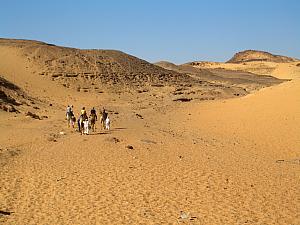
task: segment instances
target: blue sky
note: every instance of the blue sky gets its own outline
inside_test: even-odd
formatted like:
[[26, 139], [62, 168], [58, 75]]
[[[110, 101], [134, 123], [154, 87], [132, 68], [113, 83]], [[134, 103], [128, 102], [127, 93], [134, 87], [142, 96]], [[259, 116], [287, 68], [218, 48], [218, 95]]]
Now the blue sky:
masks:
[[59, 45], [80, 48], [107, 49], [117, 49], [144, 59], [151, 62], [166, 60], [176, 63], [182, 63], [195, 60], [226, 61], [236, 52], [248, 49], [264, 50], [276, 54], [280, 54], [300, 58], [300, 0], [253, 0], [249, 1], [235, 0], [210, 0], [204, 1], [198, 0], [115, 0], [107, 1], [53, 0], [49, 1], [35, 0], [6, 0], [1, 2], [0, 9], [0, 37], [7, 38], [30, 39], [43, 41]]

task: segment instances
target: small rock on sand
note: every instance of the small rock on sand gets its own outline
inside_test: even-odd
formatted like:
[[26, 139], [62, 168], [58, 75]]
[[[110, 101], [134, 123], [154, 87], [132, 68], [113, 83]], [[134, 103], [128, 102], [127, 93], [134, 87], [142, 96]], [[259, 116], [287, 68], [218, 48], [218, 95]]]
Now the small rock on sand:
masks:
[[38, 115], [33, 113], [29, 111], [24, 114], [27, 116], [29, 116], [35, 119], [39, 119], [40, 120], [41, 119]]
[[111, 137], [104, 139], [109, 142], [112, 142], [117, 143], [121, 141], [117, 138], [115, 137], [114, 137]]

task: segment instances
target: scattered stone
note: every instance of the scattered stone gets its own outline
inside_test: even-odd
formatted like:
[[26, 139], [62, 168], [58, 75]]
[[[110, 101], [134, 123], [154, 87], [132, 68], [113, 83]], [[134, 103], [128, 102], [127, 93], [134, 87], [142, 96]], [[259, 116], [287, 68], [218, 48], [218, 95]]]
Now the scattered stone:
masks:
[[137, 113], [136, 114], [137, 118], [143, 119], [143, 116]]
[[110, 138], [106, 138], [105, 140], [111, 142], [117, 143], [121, 141], [117, 138], [115, 137], [108, 137]]
[[65, 135], [65, 132], [62, 131], [58, 133], [61, 135]]
[[57, 142], [57, 140], [53, 137], [48, 137], [47, 140], [53, 142]]
[[191, 101], [193, 99], [191, 98], [178, 98], [173, 100], [174, 101], [187, 102]]
[[53, 106], [50, 102], [49, 106]]
[[190, 218], [190, 213], [185, 213], [184, 211], [180, 211], [180, 217], [178, 218], [185, 220]]
[[41, 120], [41, 119], [38, 115], [28, 111], [28, 112], [25, 113], [26, 116], [29, 116], [35, 119], [37, 119]]
[[55, 73], [57, 74], [52, 74], [52, 78], [62, 77], [61, 76], [63, 75], [60, 73]]
[[[203, 97], [198, 99], [201, 101], [210, 100], [215, 100], [215, 98], [213, 97]], [[202, 95], [202, 94], [201, 93], [201, 95]]]
[[16, 156], [20, 154], [20, 150], [18, 149], [9, 149], [8, 152], [10, 155], [11, 156]]
[[198, 218], [195, 216], [191, 216], [190, 220], [193, 221]]
[[0, 215], [10, 215], [14, 212], [0, 210]]
[[18, 112], [20, 111], [16, 110], [14, 106], [10, 105], [8, 105], [7, 111], [10, 112]]
[[150, 86], [155, 87], [164, 87], [164, 85], [162, 84], [153, 84]]
[[181, 95], [185, 93], [181, 91], [180, 91], [176, 92], [173, 92], [173, 95]]
[[0, 105], [0, 108], [5, 111], [10, 112], [14, 112], [18, 113], [19, 112], [14, 106], [10, 105]]
[[137, 90], [137, 93], [144, 93], [149, 91], [144, 89], [142, 90]]
[[65, 177], [61, 177], [56, 180], [58, 181], [60, 181], [67, 178]]
[[126, 148], [132, 150], [134, 149], [133, 146], [129, 145], [127, 145]]

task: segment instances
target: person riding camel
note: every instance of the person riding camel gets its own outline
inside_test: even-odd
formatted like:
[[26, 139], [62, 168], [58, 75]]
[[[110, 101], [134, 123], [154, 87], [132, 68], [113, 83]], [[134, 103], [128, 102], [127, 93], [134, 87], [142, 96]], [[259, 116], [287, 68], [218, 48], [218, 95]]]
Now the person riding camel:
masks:
[[71, 108], [68, 104], [66, 111], [66, 116], [71, 110]]
[[93, 107], [91, 111], [91, 113], [89, 117], [90, 117], [90, 123], [92, 131], [95, 131], [95, 127], [96, 129], [95, 125], [97, 120], [97, 116], [95, 108]]
[[108, 114], [104, 108], [103, 106], [103, 108], [101, 117], [101, 121], [100, 121], [103, 128], [105, 129], [105, 122], [108, 115]]
[[84, 106], [81, 111], [81, 116], [84, 115], [86, 116], [86, 111]]
[[66, 111], [66, 117], [68, 125], [68, 128], [71, 124], [72, 118], [74, 116], [73, 109], [72, 110], [73, 106], [74, 105], [69, 106], [69, 104]]
[[108, 114], [104, 108], [103, 107], [102, 115], [104, 122], [106, 119]]
[[72, 116], [73, 114], [73, 105], [69, 106], [68, 104], [66, 112], [67, 117], [68, 115]]
[[87, 118], [88, 119], [87, 113], [86, 112], [85, 107], [83, 107], [80, 112], [80, 115], [77, 122], [78, 124], [78, 130], [79, 132], [83, 132], [83, 125], [84, 127], [83, 120], [84, 122]]
[[96, 115], [96, 111], [94, 107], [91, 109], [90, 115], [91, 114], [92, 115]]
[[90, 116], [90, 117], [96, 120], [97, 120], [97, 116], [95, 108], [94, 107], [91, 109]]

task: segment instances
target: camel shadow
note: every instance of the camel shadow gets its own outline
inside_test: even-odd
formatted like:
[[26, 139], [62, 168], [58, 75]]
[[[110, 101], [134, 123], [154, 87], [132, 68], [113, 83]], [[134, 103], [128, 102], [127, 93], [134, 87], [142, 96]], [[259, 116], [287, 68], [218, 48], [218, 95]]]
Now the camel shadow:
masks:
[[128, 128], [121, 127], [117, 127], [113, 129], [116, 130], [124, 130]]
[[92, 132], [88, 135], [103, 135], [110, 134], [108, 132]]

